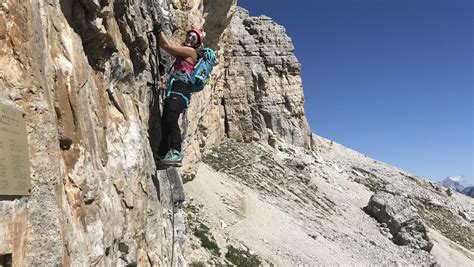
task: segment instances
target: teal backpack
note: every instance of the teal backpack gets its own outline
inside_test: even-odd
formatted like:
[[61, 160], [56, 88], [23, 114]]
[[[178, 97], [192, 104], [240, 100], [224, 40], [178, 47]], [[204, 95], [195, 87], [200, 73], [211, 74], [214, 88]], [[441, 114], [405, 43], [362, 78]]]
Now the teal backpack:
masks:
[[192, 92], [199, 92], [203, 90], [205, 85], [210, 82], [210, 77], [213, 67], [215, 63], [215, 52], [210, 48], [204, 48], [201, 53], [201, 56], [198, 61], [195, 65], [194, 69], [190, 76], [190, 80], [192, 87]]
[[203, 90], [206, 84], [210, 83], [210, 79], [212, 70], [216, 60], [215, 56], [215, 52], [210, 48], [204, 48], [198, 53], [199, 57], [198, 62], [194, 66], [194, 68], [192, 72], [189, 76], [182, 72], [176, 73], [174, 77], [172, 77], [168, 86], [167, 93], [167, 97], [173, 94], [183, 97], [186, 103], [186, 107], [190, 106], [189, 105], [189, 99], [181, 93], [171, 91], [172, 85], [175, 80], [181, 80], [190, 83], [192, 92], [199, 92]]

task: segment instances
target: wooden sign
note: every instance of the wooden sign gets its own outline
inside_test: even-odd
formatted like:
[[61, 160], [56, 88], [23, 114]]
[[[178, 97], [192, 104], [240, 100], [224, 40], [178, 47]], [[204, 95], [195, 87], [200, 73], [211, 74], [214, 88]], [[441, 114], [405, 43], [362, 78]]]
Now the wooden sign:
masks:
[[23, 112], [12, 105], [7, 103], [8, 100], [0, 99], [0, 195], [29, 195], [31, 188], [28, 150], [26, 128]]

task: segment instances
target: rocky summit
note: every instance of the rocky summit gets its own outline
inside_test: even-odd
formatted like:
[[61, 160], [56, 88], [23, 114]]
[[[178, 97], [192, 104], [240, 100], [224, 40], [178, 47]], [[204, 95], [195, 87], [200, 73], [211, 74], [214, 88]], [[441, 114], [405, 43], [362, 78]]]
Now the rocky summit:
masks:
[[[26, 125], [31, 191], [28, 196], [0, 195], [0, 266], [187, 266], [226, 265], [247, 266], [270, 265], [284, 266], [345, 265], [407, 265], [472, 266], [474, 259], [474, 199], [436, 183], [368, 157], [311, 132], [305, 116], [300, 64], [294, 54], [294, 47], [284, 28], [268, 17], [252, 17], [233, 0], [149, 0], [122, 1], [73, 0], [1, 0], [0, 5], [0, 104], [23, 112]], [[187, 28], [203, 28], [207, 32], [206, 45], [217, 51], [217, 63], [212, 74], [212, 83], [200, 93], [194, 94], [186, 115], [181, 118], [185, 136], [183, 168], [157, 169], [153, 154], [160, 137], [160, 99], [153, 75], [156, 71], [156, 39], [150, 32], [154, 18], [162, 21], [165, 33], [176, 43], [181, 43]], [[164, 67], [168, 70], [173, 59], [162, 50]]]

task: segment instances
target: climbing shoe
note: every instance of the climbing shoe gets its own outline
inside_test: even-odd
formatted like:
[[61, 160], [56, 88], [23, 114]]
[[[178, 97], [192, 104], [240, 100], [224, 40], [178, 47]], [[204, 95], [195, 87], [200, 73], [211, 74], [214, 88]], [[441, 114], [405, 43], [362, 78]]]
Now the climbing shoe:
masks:
[[157, 164], [157, 167], [161, 162], [161, 161], [164, 157], [165, 156], [158, 155], [154, 155], [155, 164]]
[[163, 165], [169, 166], [180, 167], [182, 166], [182, 156], [180, 152], [178, 150], [174, 149], [170, 149], [168, 153], [166, 155], [161, 161], [160, 159], [160, 164]]

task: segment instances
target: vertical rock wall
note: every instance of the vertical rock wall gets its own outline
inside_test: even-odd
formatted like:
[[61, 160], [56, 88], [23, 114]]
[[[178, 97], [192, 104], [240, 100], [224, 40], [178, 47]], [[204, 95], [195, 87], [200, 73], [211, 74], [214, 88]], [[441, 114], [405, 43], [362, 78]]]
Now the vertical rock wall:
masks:
[[[152, 13], [167, 15], [167, 1], [149, 1], [45, 0], [23, 1], [6, 0], [0, 2], [0, 94], [11, 101], [26, 113], [32, 187], [31, 197], [0, 197], [0, 255], [4, 258], [11, 258], [15, 266], [65, 266], [147, 264], [158, 265], [170, 265], [172, 250], [169, 190], [166, 182], [156, 172], [147, 136], [150, 95], [146, 82], [150, 80], [146, 31], [150, 29]], [[174, 261], [177, 262], [181, 253], [177, 247]]]

